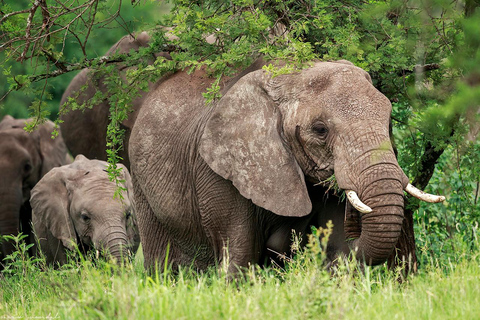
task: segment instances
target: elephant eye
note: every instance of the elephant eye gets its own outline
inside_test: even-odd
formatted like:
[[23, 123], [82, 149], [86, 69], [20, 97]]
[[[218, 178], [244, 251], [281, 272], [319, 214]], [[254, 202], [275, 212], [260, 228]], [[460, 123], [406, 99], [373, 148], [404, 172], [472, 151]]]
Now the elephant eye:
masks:
[[26, 175], [30, 173], [32, 169], [32, 168], [31, 164], [27, 162], [26, 164], [25, 162], [23, 169], [25, 175], [26, 173]]
[[81, 215], [81, 219], [86, 223], [88, 223], [91, 219], [86, 213], [82, 213]]
[[322, 122], [318, 122], [313, 125], [312, 129], [315, 134], [321, 138], [326, 138], [326, 137], [328, 134], [328, 129], [326, 125]]

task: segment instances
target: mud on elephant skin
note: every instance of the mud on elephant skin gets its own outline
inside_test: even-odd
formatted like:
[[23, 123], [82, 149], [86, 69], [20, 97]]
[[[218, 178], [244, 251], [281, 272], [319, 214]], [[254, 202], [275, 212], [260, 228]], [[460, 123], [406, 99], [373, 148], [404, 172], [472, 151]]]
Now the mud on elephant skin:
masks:
[[[384, 262], [393, 250], [401, 231], [404, 210], [403, 191], [410, 188], [407, 178], [398, 164], [389, 138], [390, 101], [373, 86], [369, 74], [347, 61], [333, 62], [315, 62], [311, 67], [294, 73], [273, 78], [264, 70], [255, 67], [223, 84], [222, 97], [212, 106], [206, 108], [202, 94], [212, 82], [201, 69], [191, 74], [179, 72], [165, 78], [144, 101], [131, 134], [129, 149], [139, 227], [146, 267], [165, 261], [166, 248], [170, 249], [168, 261], [175, 265], [193, 264], [200, 270], [228, 259], [231, 272], [252, 263], [261, 263], [270, 252], [289, 252], [292, 229], [303, 234], [326, 218], [333, 217], [341, 223], [345, 217], [344, 234], [334, 236], [340, 242], [333, 245], [339, 250], [356, 249], [358, 258], [372, 265]], [[340, 188], [346, 191], [350, 202], [325, 202], [323, 189], [314, 185], [334, 175]], [[228, 246], [228, 258], [223, 254]]]
[[113, 197], [117, 187], [116, 182], [110, 181], [106, 171], [107, 163], [99, 160], [90, 160], [82, 155], [78, 155], [73, 163], [54, 169], [42, 178], [32, 191], [31, 204], [33, 212], [32, 217], [34, 229], [41, 249], [45, 255], [48, 263], [56, 263], [63, 264], [67, 261], [66, 249], [73, 250], [75, 243], [84, 252], [91, 248], [106, 252], [120, 263], [124, 261], [129, 255], [130, 251], [135, 252], [139, 245], [139, 239], [132, 199], [133, 193], [130, 175], [124, 165], [117, 165], [122, 169], [123, 191], [123, 199]]
[[[55, 125], [50, 120], [39, 126], [32, 133], [27, 133], [24, 129], [25, 123], [30, 119], [15, 119], [7, 114], [0, 123], [0, 235], [16, 235], [20, 232], [28, 236], [26, 241], [33, 244], [33, 239], [31, 231], [31, 209], [28, 201], [30, 197], [30, 191], [43, 176], [53, 168], [68, 163], [69, 157], [61, 133], [54, 139], [50, 138]], [[11, 242], [3, 242], [0, 248], [0, 264], [5, 256], [13, 252], [14, 248]]]

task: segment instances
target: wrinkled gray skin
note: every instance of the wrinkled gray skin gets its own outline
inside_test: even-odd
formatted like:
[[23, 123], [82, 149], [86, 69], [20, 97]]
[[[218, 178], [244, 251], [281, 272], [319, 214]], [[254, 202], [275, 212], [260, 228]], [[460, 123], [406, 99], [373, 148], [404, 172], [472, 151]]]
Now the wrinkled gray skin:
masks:
[[32, 189], [31, 203], [33, 214], [32, 218], [35, 231], [41, 249], [45, 255], [48, 263], [66, 263], [66, 249], [74, 250], [74, 243], [85, 252], [91, 248], [107, 252], [120, 263], [129, 256], [128, 250], [135, 252], [139, 245], [139, 238], [135, 218], [132, 199], [133, 193], [130, 175], [125, 166], [119, 164], [117, 168], [122, 168], [124, 184], [123, 200], [114, 197], [114, 193], [117, 187], [115, 183], [109, 180], [106, 170], [107, 162], [96, 160], [90, 160], [79, 154], [73, 163], [52, 170]]
[[[24, 127], [27, 119], [15, 119], [7, 114], [0, 123], [0, 235], [16, 235], [20, 232], [28, 236], [27, 243], [33, 243], [33, 239], [30, 226], [31, 218], [31, 209], [29, 203], [30, 191], [41, 178], [54, 167], [66, 164], [69, 160], [66, 147], [60, 134], [57, 138], [51, 140], [51, 135], [54, 125], [50, 120], [41, 125], [31, 133], [25, 132]], [[0, 262], [7, 255], [11, 254], [14, 249], [13, 244], [9, 242], [3, 242], [0, 248]]]
[[[335, 247], [345, 250], [345, 238], [351, 240], [348, 247], [357, 249], [357, 256], [372, 265], [384, 262], [392, 252], [400, 234], [403, 217], [403, 190], [408, 181], [396, 160], [389, 138], [389, 121], [391, 105], [388, 99], [373, 87], [369, 74], [345, 61], [339, 63], [319, 62], [301, 72], [272, 78], [263, 70], [249, 72], [225, 84], [222, 98], [212, 106], [206, 107], [201, 93], [213, 82], [201, 71], [189, 75], [179, 72], [165, 79], [146, 99], [139, 113], [130, 138], [130, 157], [140, 235], [147, 268], [164, 261], [168, 245], [170, 254], [168, 260], [174, 265], [193, 265], [200, 269], [229, 260], [229, 272], [252, 263], [260, 263], [272, 252], [289, 253], [292, 229], [304, 234], [330, 216], [341, 222], [345, 216], [345, 233], [334, 237], [344, 240]], [[341, 189], [356, 191], [362, 201], [373, 209], [371, 213], [361, 214], [350, 206], [330, 198], [325, 201], [324, 189], [312, 185], [329, 178], [333, 173]], [[224, 253], [223, 247], [228, 247], [228, 258]]]
[[[91, 109], [79, 110], [74, 110], [59, 116], [64, 122], [60, 124], [67, 147], [74, 157], [80, 153], [90, 159], [107, 160], [106, 147], [106, 138], [107, 126], [109, 122], [109, 104], [106, 99], [103, 102], [96, 105]], [[76, 75], [67, 88], [62, 97], [60, 105], [62, 107], [69, 97], [75, 98], [78, 104], [82, 104], [93, 97], [98, 90], [105, 93], [107, 90], [102, 78], [96, 79], [91, 74], [89, 69], [85, 68], [80, 73]], [[116, 43], [105, 55], [108, 56], [118, 53], [127, 53], [133, 50], [135, 51], [142, 47], [148, 46], [149, 37], [146, 32], [142, 32], [134, 38], [130, 35], [125, 36]], [[129, 168], [128, 149], [128, 140], [139, 109], [143, 102], [144, 94], [142, 96], [134, 100], [132, 106], [133, 111], [126, 120], [122, 123], [122, 127], [125, 131], [125, 140], [124, 149], [120, 150], [119, 154], [124, 160], [121, 162]], [[152, 57], [152, 61], [158, 56], [171, 57], [165, 53], [159, 53]], [[127, 68], [120, 63], [118, 67], [122, 72], [126, 72]], [[80, 95], [78, 94], [87, 83], [88, 87]]]

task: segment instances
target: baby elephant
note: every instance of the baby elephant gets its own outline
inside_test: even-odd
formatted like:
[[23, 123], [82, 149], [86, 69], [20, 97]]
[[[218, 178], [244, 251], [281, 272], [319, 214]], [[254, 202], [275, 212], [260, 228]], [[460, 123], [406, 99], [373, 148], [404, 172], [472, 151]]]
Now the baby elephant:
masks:
[[99, 160], [90, 160], [82, 155], [78, 155], [73, 163], [53, 169], [40, 180], [31, 193], [32, 219], [35, 232], [38, 238], [39, 246], [45, 255], [48, 263], [55, 263], [64, 264], [66, 260], [66, 249], [73, 250], [75, 243], [84, 252], [92, 248], [101, 250], [120, 263], [128, 256], [129, 250], [135, 252], [139, 245], [139, 237], [133, 207], [133, 192], [131, 178], [126, 167], [120, 164], [117, 166], [122, 169], [124, 183], [123, 200], [118, 197], [114, 198], [117, 185], [110, 180], [106, 171], [107, 163]]

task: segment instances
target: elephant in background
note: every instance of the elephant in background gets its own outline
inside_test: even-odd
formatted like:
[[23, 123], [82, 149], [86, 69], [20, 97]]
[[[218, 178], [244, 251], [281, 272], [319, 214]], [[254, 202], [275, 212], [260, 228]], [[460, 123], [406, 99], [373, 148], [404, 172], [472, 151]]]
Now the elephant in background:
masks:
[[[27, 242], [33, 243], [33, 239], [30, 226], [32, 213], [29, 201], [31, 190], [43, 176], [53, 168], [71, 162], [67, 149], [60, 133], [55, 139], [50, 138], [55, 125], [51, 121], [47, 121], [31, 133], [27, 133], [24, 129], [25, 124], [29, 119], [15, 119], [7, 114], [0, 123], [0, 235], [16, 235], [20, 232], [28, 236]], [[0, 261], [13, 252], [14, 248], [13, 244], [7, 241], [2, 243], [0, 253]]]
[[[202, 95], [213, 82], [202, 69], [190, 74], [181, 71], [167, 77], [144, 99], [130, 137], [129, 149], [138, 221], [146, 268], [164, 263], [168, 248], [168, 262], [175, 266], [192, 265], [199, 269], [228, 262], [228, 272], [236, 273], [237, 268], [264, 262], [271, 252], [288, 253], [291, 245], [291, 230], [304, 234], [325, 220], [334, 219], [344, 231], [335, 230], [333, 249], [344, 253], [354, 249], [358, 258], [370, 265], [383, 263], [392, 252], [400, 234], [404, 215], [404, 190], [415, 191], [397, 162], [389, 137], [391, 102], [373, 86], [368, 73], [346, 61], [333, 62], [316, 62], [307, 69], [273, 78], [258, 66], [222, 84], [222, 97], [210, 107], [206, 107]], [[349, 201], [343, 202], [325, 195], [325, 189], [317, 185], [334, 175], [340, 189], [344, 189]], [[444, 198], [430, 195], [436, 203]]]
[[[109, 123], [109, 102], [105, 100], [100, 103], [95, 105], [91, 109], [79, 110], [73, 110], [59, 116], [63, 122], [60, 125], [63, 131], [65, 140], [68, 148], [73, 156], [82, 154], [91, 159], [107, 160], [106, 147], [106, 137], [107, 127]], [[62, 97], [60, 105], [60, 110], [70, 98], [74, 98], [78, 104], [82, 104], [92, 98], [98, 90], [107, 94], [107, 89], [102, 78], [97, 79], [90, 73], [90, 69], [86, 68], [73, 78]], [[123, 37], [114, 45], [108, 51], [104, 56], [110, 56], [114, 54], [120, 54], [138, 50], [149, 45], [150, 37], [145, 31], [134, 35], [127, 35]], [[119, 156], [124, 160], [120, 161], [129, 169], [130, 163], [128, 155], [128, 141], [139, 110], [143, 104], [147, 92], [140, 92], [140, 96], [133, 100], [132, 106], [132, 110], [127, 119], [120, 125], [125, 131], [123, 148], [119, 152]], [[171, 61], [171, 55], [167, 52], [158, 52], [153, 54], [150, 63], [153, 63], [157, 57], [162, 57]], [[129, 68], [122, 64], [118, 64], [118, 68], [124, 75]], [[205, 41], [211, 44], [215, 42], [214, 36], [206, 36]], [[176, 38], [168, 32], [170, 28], [162, 27], [167, 32], [165, 36], [170, 39]], [[149, 84], [149, 92], [162, 81], [161, 78], [158, 82]], [[79, 93], [85, 85], [88, 85], [85, 91]]]
[[133, 194], [131, 178], [126, 167], [120, 164], [116, 167], [122, 169], [123, 191], [123, 199], [114, 198], [114, 193], [117, 187], [116, 182], [110, 181], [106, 171], [108, 163], [98, 160], [90, 160], [82, 155], [78, 155], [73, 163], [53, 169], [41, 179], [32, 191], [31, 201], [33, 226], [38, 239], [39, 247], [45, 255], [49, 264], [64, 264], [67, 260], [67, 249], [72, 250], [76, 244], [84, 253], [91, 248], [105, 251], [119, 263], [123, 262], [129, 255], [129, 250], [135, 253], [140, 243], [132, 200]]
[[[109, 102], [105, 100], [89, 109], [81, 110], [73, 110], [59, 116], [63, 122], [60, 124], [67, 147], [74, 157], [80, 153], [90, 159], [107, 160], [106, 147], [106, 134], [109, 121]], [[74, 98], [78, 104], [82, 104], [92, 98], [97, 91], [108, 92], [103, 82], [103, 78], [97, 79], [90, 73], [90, 69], [86, 68], [76, 75], [67, 88], [62, 97], [60, 105], [60, 110], [69, 98]], [[127, 53], [133, 50], [137, 50], [142, 47], [147, 47], [150, 38], [146, 32], [142, 32], [135, 36], [129, 35], [123, 37], [114, 45], [110, 49], [105, 55], [108, 56], [118, 53]], [[123, 159], [122, 163], [129, 168], [128, 149], [128, 140], [139, 109], [142, 104], [143, 104], [144, 94], [133, 101], [132, 111], [127, 120], [122, 123], [122, 127], [125, 131], [125, 139], [124, 148], [118, 153]], [[162, 56], [170, 60], [169, 54], [161, 52], [152, 56], [153, 62], [157, 56]], [[128, 68], [119, 63], [118, 69], [125, 73]], [[79, 93], [84, 85], [88, 85], [85, 91]]]

